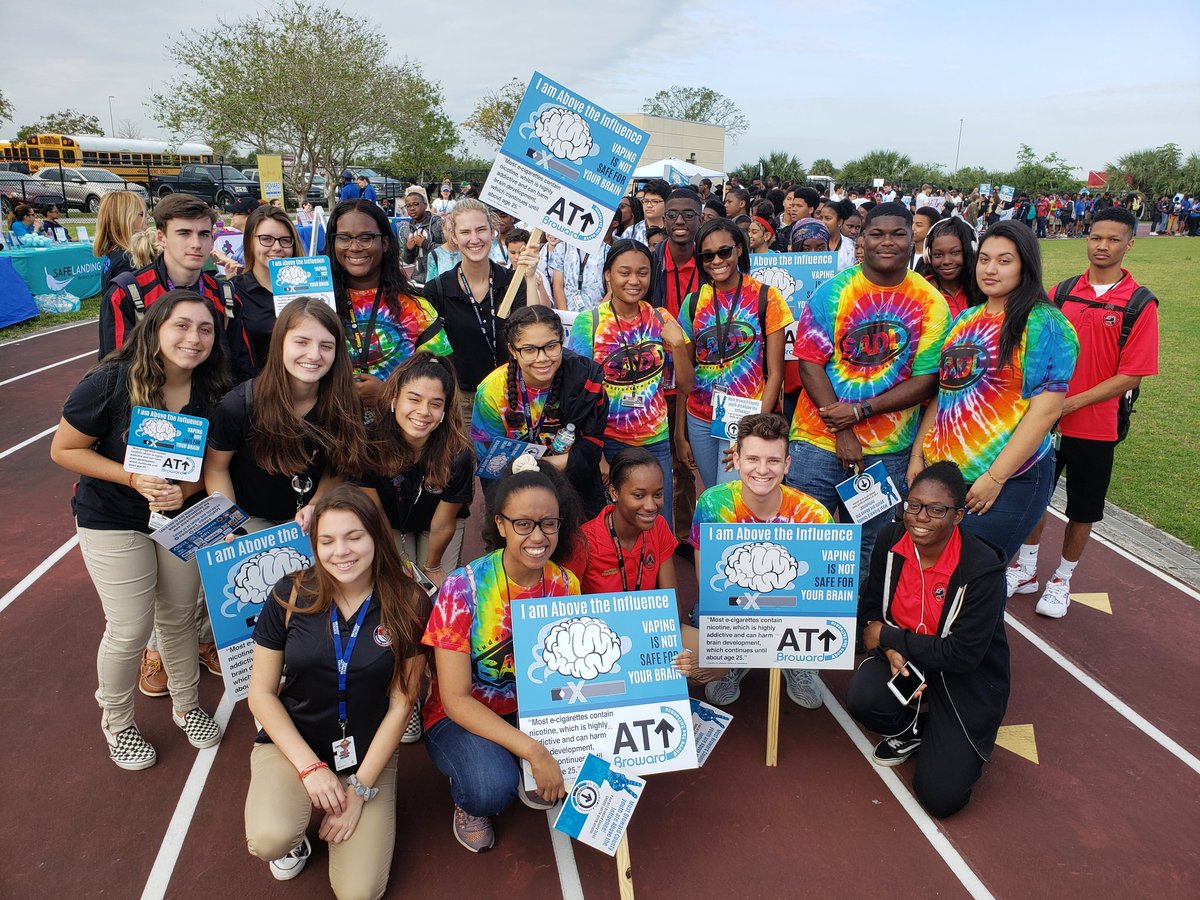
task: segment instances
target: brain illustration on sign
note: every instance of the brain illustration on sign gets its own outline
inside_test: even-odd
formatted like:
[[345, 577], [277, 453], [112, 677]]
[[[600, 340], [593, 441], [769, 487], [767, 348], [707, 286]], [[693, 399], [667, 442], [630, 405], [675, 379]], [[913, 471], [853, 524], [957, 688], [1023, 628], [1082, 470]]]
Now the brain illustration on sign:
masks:
[[545, 637], [542, 648], [542, 659], [548, 669], [568, 677], [589, 680], [612, 671], [621, 657], [621, 639], [604, 621], [588, 616], [584, 616], [557, 622]]
[[294, 291], [308, 282], [310, 278], [309, 272], [300, 266], [286, 266], [279, 269], [276, 274], [276, 280], [287, 286], [289, 291]]
[[768, 542], [740, 546], [731, 548], [724, 560], [720, 572], [728, 583], [756, 592], [765, 593], [789, 588], [798, 576], [807, 570], [807, 565], [797, 560], [783, 547], [777, 544]]
[[557, 158], [578, 161], [590, 155], [592, 148], [592, 139], [587, 123], [576, 113], [565, 108], [552, 106], [541, 110], [534, 124], [534, 132], [548, 150]]
[[136, 433], [140, 436], [156, 442], [168, 442], [183, 434], [175, 426], [165, 419], [147, 418], [140, 423]]
[[250, 556], [231, 572], [225, 591], [226, 600], [221, 607], [222, 617], [236, 618], [246, 606], [262, 604], [266, 599], [270, 590], [281, 578], [311, 565], [310, 558], [290, 547], [278, 547]]
[[775, 267], [767, 267], [752, 271], [751, 275], [765, 285], [776, 287], [784, 299], [789, 302], [794, 294], [800, 291], [804, 285], [802, 281], [796, 279], [794, 275], [783, 268]]

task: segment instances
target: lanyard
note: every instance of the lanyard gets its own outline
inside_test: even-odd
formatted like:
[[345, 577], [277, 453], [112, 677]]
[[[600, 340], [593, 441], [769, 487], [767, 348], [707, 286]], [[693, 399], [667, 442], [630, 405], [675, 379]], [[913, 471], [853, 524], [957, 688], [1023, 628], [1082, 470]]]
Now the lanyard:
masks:
[[365, 372], [379, 309], [383, 298], [383, 289], [381, 284], [376, 291], [365, 333], [359, 327], [354, 312], [353, 300], [350, 298], [349, 307], [350, 329], [354, 336], [358, 358], [354, 367]]
[[480, 304], [476, 301], [468, 280], [460, 265], [459, 270], [460, 284], [468, 298], [472, 309], [476, 317], [480, 332], [491, 351], [493, 367], [498, 366], [496, 324], [492, 268], [489, 262], [488, 297], [486, 308], [489, 314], [490, 330], [490, 335], [478, 308]]
[[[629, 592], [629, 587], [623, 551], [615, 529], [613, 512], [606, 515], [606, 522], [616, 555], [617, 569], [620, 574], [623, 590]], [[637, 566], [637, 574], [634, 587], [635, 591], [641, 591], [642, 578], [645, 565], [645, 533], [643, 532], [640, 539], [640, 549]]]
[[338, 684], [338, 714], [343, 740], [346, 735], [347, 716], [346, 693], [347, 676], [349, 663], [359, 632], [367, 613], [373, 593], [363, 601], [349, 637], [344, 654], [342, 648], [342, 642], [339, 628], [336, 603], [331, 603], [330, 616], [332, 634], [334, 645]]
[[730, 307], [727, 318], [722, 322], [722, 314], [721, 293], [713, 283], [713, 301], [715, 309], [716, 324], [719, 344], [717, 366], [723, 366], [726, 360], [726, 345], [729, 329], [735, 316], [737, 305], [740, 301], [743, 282], [743, 275], [739, 273], [738, 283], [730, 302]]
[[[627, 372], [639, 372], [641, 368], [638, 362], [632, 338], [636, 338], [644, 317], [645, 307], [639, 301], [638, 318], [631, 330], [632, 336], [627, 341], [623, 323], [612, 300], [608, 304], [612, 313], [616, 332], [616, 340], [621, 349], [613, 353], [603, 361], [606, 366], [609, 360], [619, 356], [624, 358], [629, 367]], [[599, 315], [598, 309], [595, 315]]]
[[578, 263], [577, 286], [577, 295], [582, 295], [582, 290], [585, 274], [585, 269], [589, 257], [588, 253], [580, 254], [577, 248], [575, 251]]
[[540, 439], [540, 432], [548, 411], [549, 401], [548, 397], [540, 415], [535, 423], [532, 419], [532, 406], [528, 391], [524, 382], [523, 376], [519, 370], [517, 376], [523, 415], [527, 426], [527, 434], [530, 443], [538, 443]]

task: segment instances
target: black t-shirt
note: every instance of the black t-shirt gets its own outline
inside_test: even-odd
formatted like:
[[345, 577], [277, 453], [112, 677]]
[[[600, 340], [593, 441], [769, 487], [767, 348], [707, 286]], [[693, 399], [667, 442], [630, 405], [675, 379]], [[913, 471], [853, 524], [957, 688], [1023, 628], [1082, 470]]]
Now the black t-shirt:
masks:
[[[425, 297], [443, 318], [446, 333], [453, 352], [453, 360], [460, 388], [473, 396], [479, 384], [495, 368], [508, 362], [509, 354], [503, 336], [503, 320], [494, 319], [492, 311], [499, 307], [515, 273], [491, 261], [490, 268], [492, 287], [490, 304], [487, 297], [472, 301], [464, 290], [460, 279], [461, 265], [441, 274], [425, 285]], [[517, 289], [512, 307], [516, 309], [527, 305], [526, 286], [523, 280]], [[491, 346], [494, 325], [495, 349]]]
[[[209, 446], [216, 450], [234, 452], [229, 469], [238, 507], [248, 514], [276, 522], [284, 522], [294, 518], [301, 495], [293, 487], [293, 474], [297, 475], [302, 485], [307, 477], [311, 484], [303, 496], [304, 503], [311, 501], [327, 463], [324, 451], [313, 443], [306, 447], [310, 462], [303, 472], [284, 475], [271, 475], [259, 467], [255, 459], [251, 408], [255, 378], [239, 385], [227, 394], [213, 413], [208, 439]], [[316, 408], [304, 418], [311, 420]]]
[[465, 519], [470, 516], [470, 506], [473, 499], [475, 462], [472, 451], [467, 449], [454, 460], [448, 485], [440, 491], [431, 488], [424, 482], [425, 460], [419, 460], [411, 469], [392, 478], [374, 472], [361, 479], [355, 479], [354, 483], [375, 489], [381, 500], [386, 515], [393, 529], [407, 534], [428, 532], [439, 502], [462, 504], [456, 518]]
[[[256, 622], [253, 638], [258, 645], [284, 654], [284, 683], [278, 696], [300, 735], [316, 755], [339, 774], [350, 774], [358, 767], [336, 770], [332, 744], [342, 738], [338, 715], [338, 680], [329, 614], [294, 613], [285, 626], [287, 611], [273, 597], [289, 598], [293, 577], [288, 575], [276, 584]], [[379, 602], [373, 595], [350, 657], [346, 679], [347, 736], [354, 736], [356, 754], [360, 765], [389, 707], [388, 693], [394, 670], [394, 657], [387, 634], [382, 628]], [[339, 614], [338, 623], [344, 653], [358, 612], [348, 622]], [[259, 731], [256, 743], [273, 743], [264, 731]]]
[[231, 359], [235, 383], [240, 383], [256, 376], [260, 373], [267, 359], [271, 336], [276, 320], [273, 295], [270, 289], [259, 284], [253, 273], [245, 273], [231, 280], [236, 299], [234, 319], [229, 329]]
[[100, 290], [102, 294], [106, 292], [111, 281], [122, 273], [134, 271], [134, 267], [127, 251], [123, 248], [117, 247], [105, 256], [102, 265]]
[[[107, 363], [90, 372], [71, 393], [63, 407], [63, 416], [67, 423], [84, 434], [98, 438], [93, 448], [107, 459], [124, 462], [128, 430], [132, 411], [127, 384], [128, 363]], [[148, 534], [149, 507], [145, 498], [129, 486], [81, 475], [72, 502], [78, 526], [99, 530], [132, 530]], [[209, 413], [202, 403], [192, 400], [179, 411], [184, 414], [204, 417]], [[185, 507], [199, 501], [204, 494], [198, 492], [187, 499]]]

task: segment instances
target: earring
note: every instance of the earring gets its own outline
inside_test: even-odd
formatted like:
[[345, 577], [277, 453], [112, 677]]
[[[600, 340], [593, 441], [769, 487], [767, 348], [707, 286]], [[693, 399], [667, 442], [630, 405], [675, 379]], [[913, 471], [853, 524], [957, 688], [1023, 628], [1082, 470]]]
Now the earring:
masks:
[[390, 412], [394, 414], [395, 408], [395, 401], [392, 401], [390, 405]]

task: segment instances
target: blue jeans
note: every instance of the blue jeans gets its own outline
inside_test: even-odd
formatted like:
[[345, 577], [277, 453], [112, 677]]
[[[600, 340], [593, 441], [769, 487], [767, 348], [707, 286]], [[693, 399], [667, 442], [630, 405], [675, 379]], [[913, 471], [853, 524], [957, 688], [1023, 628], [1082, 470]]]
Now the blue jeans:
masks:
[[[661, 512], [669, 527], [673, 528], [672, 499], [673, 495], [672, 468], [670, 448], [670, 439], [642, 446], [652, 454], [658, 462], [663, 472], [664, 484], [664, 503]], [[605, 437], [603, 449], [605, 459], [610, 465], [617, 454], [622, 450], [634, 445], [625, 444]]]
[[[853, 472], [843, 467], [834, 453], [804, 441], [792, 441], [789, 446], [790, 464], [785, 483], [808, 494], [823, 504], [832, 513], [839, 513], [842, 522], [852, 521], [841, 501], [835, 486], [852, 476]], [[872, 551], [879, 532], [886, 523], [895, 519], [894, 507], [862, 524], [860, 551], [860, 583], [865, 584]], [[907, 494], [906, 474], [911, 452], [910, 448], [888, 453], [863, 457], [863, 467], [882, 461], [901, 495]]]
[[706, 489], [716, 484], [729, 482], [738, 479], [737, 470], [725, 471], [722, 461], [729, 442], [711, 435], [712, 421], [698, 418], [689, 412], [687, 416], [687, 429], [694, 460], [698, 468], [700, 477]]
[[1055, 468], [1055, 455], [1052, 449], [1036, 464], [1023, 474], [1009, 479], [1003, 486], [992, 507], [984, 515], [966, 514], [961, 526], [964, 530], [983, 538], [1002, 548], [1006, 563], [1014, 557], [1025, 539], [1031, 532], [1047, 508], [1053, 491]]
[[[465, 729], [447, 717], [438, 721], [425, 734], [426, 745], [431, 759], [440, 771], [451, 779], [452, 801], [470, 815], [491, 817], [503, 811], [516, 799], [521, 773], [519, 759], [506, 749]], [[518, 718], [513, 714], [502, 718], [515, 726]]]

